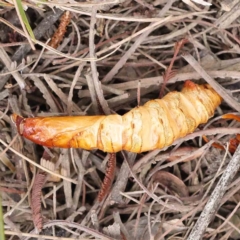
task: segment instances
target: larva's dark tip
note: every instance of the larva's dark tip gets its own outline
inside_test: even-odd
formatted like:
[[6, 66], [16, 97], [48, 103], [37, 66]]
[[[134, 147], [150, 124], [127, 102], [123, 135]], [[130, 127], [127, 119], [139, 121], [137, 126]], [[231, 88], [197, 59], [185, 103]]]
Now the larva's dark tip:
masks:
[[14, 124], [15, 124], [17, 128], [19, 133], [22, 134], [22, 126], [21, 128], [22, 123], [24, 120], [24, 118], [14, 113], [14, 114], [11, 115], [11, 119]]

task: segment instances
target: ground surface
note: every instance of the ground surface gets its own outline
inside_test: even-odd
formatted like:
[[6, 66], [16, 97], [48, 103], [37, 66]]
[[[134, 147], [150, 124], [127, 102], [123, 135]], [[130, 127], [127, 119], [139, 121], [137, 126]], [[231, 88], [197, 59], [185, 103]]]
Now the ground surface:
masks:
[[[148, 0], [84, 1], [61, 0], [40, 2], [34, 1], [21, 1], [26, 14], [26, 20], [18, 2], [9, 2], [1, 1], [0, 20], [0, 186], [2, 200], [3, 218], [0, 227], [5, 227], [5, 239], [130, 239], [209, 239], [240, 239], [239, 191], [238, 152], [233, 156], [238, 144], [239, 125], [237, 121], [223, 119], [221, 115], [239, 112], [240, 48], [239, 26], [240, 5], [239, 1], [201, 1]], [[17, 130], [10, 117], [13, 112], [25, 117], [39, 116], [90, 115], [115, 113], [124, 114], [137, 105], [141, 105], [149, 100], [164, 96], [168, 91], [181, 90], [184, 82], [189, 79], [197, 83], [208, 82], [223, 97], [223, 102], [209, 123], [200, 125], [195, 135], [187, 136], [165, 150], [155, 150], [150, 152], [137, 154], [128, 152], [113, 154], [108, 154], [96, 150], [45, 148], [28, 141], [17, 134]], [[36, 40], [31, 41], [31, 32], [22, 28], [23, 22], [29, 23]], [[207, 143], [201, 138], [205, 134], [208, 140], [215, 139]], [[105, 186], [100, 187], [105, 175]], [[113, 167], [116, 158], [115, 174]], [[231, 166], [227, 168], [228, 164], [232, 159]], [[217, 185], [220, 178], [222, 185]]]

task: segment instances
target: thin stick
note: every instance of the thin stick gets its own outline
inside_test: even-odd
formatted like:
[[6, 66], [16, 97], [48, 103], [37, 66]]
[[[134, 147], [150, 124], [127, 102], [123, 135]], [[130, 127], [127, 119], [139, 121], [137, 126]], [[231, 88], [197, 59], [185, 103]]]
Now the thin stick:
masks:
[[203, 235], [204, 234], [207, 227], [211, 221], [220, 206], [221, 201], [228, 187], [232, 181], [235, 175], [240, 167], [240, 144], [224, 172], [217, 185], [210, 197], [201, 214], [198, 219], [198, 220], [192, 230], [187, 240], [198, 240], [202, 239]]
[[[101, 85], [101, 82], [99, 81], [98, 74], [99, 76], [96, 65], [96, 61], [91, 61], [90, 64], [91, 65], [92, 79], [94, 87], [96, 94], [97, 100], [98, 100], [101, 107], [101, 110], [107, 115], [111, 113], [107, 102], [104, 97]], [[96, 58], [95, 49], [94, 39], [95, 31], [96, 18], [97, 8], [93, 6], [92, 11], [89, 34], [89, 55], [91, 59], [95, 59]]]

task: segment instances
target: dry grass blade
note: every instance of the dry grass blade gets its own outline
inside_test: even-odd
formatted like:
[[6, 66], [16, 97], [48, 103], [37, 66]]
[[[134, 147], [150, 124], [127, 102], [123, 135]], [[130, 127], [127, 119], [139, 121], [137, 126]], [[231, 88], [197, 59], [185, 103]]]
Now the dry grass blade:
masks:
[[[60, 99], [67, 105], [67, 102], [68, 98], [66, 94], [61, 90], [49, 76], [45, 75], [44, 78], [46, 82], [47, 82], [49, 86], [52, 90], [52, 91], [56, 93], [56, 94], [59, 98]], [[73, 111], [80, 113], [82, 112], [80, 108], [75, 104], [73, 102]]]
[[239, 169], [240, 167], [240, 145], [239, 145], [231, 160], [228, 165], [220, 179], [218, 183], [210, 197], [201, 214], [193, 228], [187, 240], [198, 240], [202, 239], [202, 237], [207, 227], [215, 213], [218, 209], [220, 207], [219, 205], [226, 190], [229, 185], [232, 181], [235, 175]]
[[[52, 10], [47, 12], [44, 19], [40, 22], [34, 30], [33, 33], [36, 39], [40, 39], [53, 24], [58, 20], [59, 16], [61, 16], [62, 12], [61, 10], [57, 9], [53, 15]], [[14, 54], [11, 59], [13, 60], [11, 61], [16, 61], [18, 62], [22, 60], [31, 49], [31, 46], [26, 44], [22, 44], [14, 53]], [[9, 78], [9, 76], [6, 76], [2, 78], [0, 84], [0, 89], [2, 89], [4, 85], [5, 85]], [[5, 71], [6, 69], [7, 65], [4, 69]]]
[[199, 64], [190, 54], [186, 54], [182, 55], [185, 60], [202, 76], [214, 89], [229, 105], [237, 111], [240, 112], [240, 106], [238, 102], [231, 96], [227, 93], [225, 89], [212, 78], [207, 74], [207, 73]]
[[[104, 114], [110, 114], [110, 110], [108, 106], [107, 102], [104, 97], [101, 85], [101, 83], [98, 78], [98, 74], [96, 64], [96, 62], [92, 60], [91, 63], [92, 79], [94, 87], [94, 89], [96, 93], [96, 99], [98, 102], [98, 106], [100, 106], [100, 108], [99, 112], [104, 112]], [[89, 54], [90, 58], [95, 59], [96, 57], [95, 52], [94, 37], [95, 33], [96, 15], [98, 7], [93, 7], [92, 9], [91, 22], [90, 26], [89, 43]]]
[[129, 58], [135, 51], [145, 39], [151, 32], [155, 29], [156, 25], [163, 25], [167, 19], [160, 20], [157, 24], [155, 23], [150, 24], [142, 34], [140, 35], [132, 46], [122, 57], [110, 72], [106, 75], [102, 81], [103, 82], [109, 82], [112, 78], [112, 77], [118, 73], [118, 72], [126, 62]]
[[[61, 153], [59, 161], [61, 162], [61, 166], [62, 166], [61, 170], [61, 174], [67, 177], [71, 177], [70, 174], [71, 171], [70, 168], [69, 154], [68, 150], [64, 149], [63, 149]], [[69, 208], [71, 208], [73, 203], [72, 198], [72, 192], [71, 183], [67, 181], [64, 180], [63, 183], [63, 188], [65, 195], [66, 202], [66, 206]]]
[[[0, 161], [6, 166], [13, 172], [17, 171], [16, 170], [14, 166], [9, 159], [6, 154], [0, 154]], [[1, 148], [0, 146], [0, 150], [3, 151]]]
[[[40, 236], [46, 240], [73, 240], [73, 238], [61, 237], [52, 236], [46, 235], [42, 235]], [[22, 236], [27, 238], [24, 239], [35, 238], [39, 238], [39, 235], [38, 234], [28, 233], [21, 233]], [[14, 236], [19, 236], [19, 233], [18, 232], [6, 230], [5, 233], [5, 235]], [[83, 238], [80, 240], [89, 240], [89, 238]], [[100, 238], [92, 238], [92, 240], [97, 240]], [[110, 240], [112, 240], [111, 238]]]
[[20, 88], [20, 89], [24, 89], [26, 86], [26, 84], [24, 80], [18, 72], [16, 72], [12, 71], [14, 67], [13, 63], [9, 57], [4, 49], [5, 48], [0, 47], [0, 57], [2, 61], [5, 65], [9, 72], [11, 72], [12, 75], [16, 80], [17, 81]]
[[[234, 21], [238, 18], [240, 14], [240, 9], [239, 11], [240, 5], [239, 1], [238, 3], [235, 3], [235, 5], [231, 7], [232, 6], [230, 6], [231, 10], [227, 12], [224, 13], [220, 18], [216, 20], [214, 24], [217, 26], [220, 26], [222, 30], [223, 29], [226, 28], [230, 25], [231, 25], [233, 21]], [[234, 1], [231, 2], [234, 4]], [[228, 4], [230, 5], [232, 4]]]
[[46, 172], [51, 173], [49, 174], [55, 175], [70, 182], [77, 184], [77, 181], [74, 180], [61, 175], [53, 172], [46, 168], [45, 168], [38, 164], [33, 161], [25, 156], [21, 154], [14, 149], [8, 146], [5, 142], [0, 139], [0, 143], [2, 144], [10, 150], [24, 159], [33, 165]]
[[33, 43], [35, 41], [35, 37], [33, 33], [30, 25], [28, 21], [27, 17], [23, 8], [22, 1], [18, 0], [13, 0], [13, 2], [15, 6], [15, 8], [19, 17], [19, 19], [21, 23], [23, 29], [25, 33], [26, 38], [27, 38], [32, 49], [35, 50], [35, 47]]
[[152, 177], [152, 181], [155, 183], [157, 183], [164, 188], [167, 188], [167, 190], [173, 191], [179, 195], [177, 196], [183, 197], [187, 197], [189, 196], [189, 192], [187, 187], [181, 179], [170, 173], [165, 171], [157, 171]]
[[[238, 177], [228, 186], [218, 187], [217, 182], [226, 171], [240, 141], [239, 117], [232, 109], [239, 111], [240, 92], [239, 1], [218, 0], [82, 0], [78, 2], [71, 0], [38, 1], [15, 0], [11, 3], [1, 1], [0, 30], [0, 187], [6, 239], [45, 239], [58, 240], [89, 239], [142, 239], [146, 240], [187, 239], [195, 223], [203, 228], [204, 238], [219, 239], [240, 239], [239, 223], [240, 181]], [[176, 134], [176, 130], [183, 131], [201, 116], [205, 116], [206, 107], [199, 109], [198, 100], [209, 107], [214, 103], [200, 93], [187, 103], [178, 93], [188, 79], [198, 85], [208, 83], [223, 97], [222, 102], [216, 110], [210, 112], [208, 122], [201, 124], [187, 135]], [[51, 121], [53, 138], [48, 143], [64, 143], [64, 147], [72, 147], [77, 141], [76, 148], [65, 151], [56, 147], [46, 147], [30, 142], [19, 135], [10, 118], [13, 112], [23, 117], [17, 127], [21, 131], [30, 117], [39, 117], [38, 125], [28, 127], [28, 134], [43, 139], [37, 134], [36, 127], [45, 133], [49, 130], [44, 123], [46, 117], [67, 119], [63, 127], [62, 122]], [[36, 172], [47, 174], [47, 179], [43, 189], [37, 191], [38, 201], [35, 223], [40, 228], [44, 219], [40, 236], [34, 227], [31, 209], [31, 194]], [[216, 197], [211, 195], [216, 190], [223, 191], [221, 203], [210, 205], [214, 214], [202, 224], [202, 213], [207, 201], [212, 202]], [[163, 148], [146, 152], [143, 144], [134, 144], [139, 141], [136, 132], [143, 136], [147, 144], [154, 142], [161, 136]], [[161, 87], [174, 98], [165, 101], [162, 107], [156, 109], [152, 100], [158, 98]], [[106, 139], [109, 143], [107, 152], [115, 150], [117, 145], [128, 146], [127, 151], [109, 155], [102, 147]], [[83, 131], [82, 124], [86, 124], [88, 130], [82, 139], [89, 139], [88, 150], [83, 150], [78, 146], [87, 147], [78, 142]], [[35, 51], [29, 41], [29, 32], [22, 27], [27, 21], [33, 30]], [[192, 117], [180, 123], [180, 115], [183, 110]], [[133, 148], [127, 145], [131, 141], [142, 153], [132, 153]], [[119, 119], [113, 119], [105, 124], [105, 119], [113, 113]], [[189, 39], [183, 50], [178, 43], [183, 39]], [[25, 20], [19, 19], [19, 8], [26, 16]], [[113, 142], [107, 140], [111, 134], [118, 137]], [[129, 135], [121, 134], [123, 123]], [[165, 144], [170, 139], [176, 139], [167, 148]], [[189, 53], [184, 58], [178, 54], [183, 51]], [[97, 119], [98, 123], [88, 120], [93, 115]], [[70, 137], [72, 141], [65, 141], [61, 136]], [[152, 108], [143, 108], [147, 102]], [[91, 148], [93, 141], [99, 145]], [[79, 120], [73, 125], [73, 117]], [[205, 136], [209, 139], [205, 142], [201, 140]], [[39, 211], [40, 202], [42, 207], [40, 216]], [[133, 121], [123, 117], [128, 115]], [[102, 232], [106, 228], [108, 236]], [[216, 204], [219, 208], [214, 213]], [[196, 232], [197, 238], [202, 233]]]
[[36, 76], [33, 75], [28, 77], [33, 80], [36, 87], [41, 91], [42, 95], [43, 98], [47, 100], [46, 101], [52, 112], [58, 112], [58, 107], [52, 96], [51, 92], [48, 89], [44, 84], [42, 80]]

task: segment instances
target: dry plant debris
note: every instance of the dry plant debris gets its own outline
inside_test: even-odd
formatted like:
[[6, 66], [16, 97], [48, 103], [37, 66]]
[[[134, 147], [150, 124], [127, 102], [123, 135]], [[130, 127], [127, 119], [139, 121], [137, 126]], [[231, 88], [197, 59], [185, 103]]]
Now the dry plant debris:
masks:
[[[238, 168], [240, 163], [238, 146], [240, 133], [238, 117], [240, 111], [239, 104], [240, 78], [239, 1], [193, 0], [79, 0], [49, 1], [41, 2], [21, 0], [35, 37], [34, 43], [36, 50], [32, 51], [26, 31], [23, 31], [19, 15], [15, 8], [16, 1], [1, 1], [0, 16], [0, 186], [4, 230], [6, 239], [52, 239], [56, 240], [91, 239], [150, 239], [240, 239], [239, 205], [240, 189]], [[138, 154], [124, 152], [108, 155], [98, 150], [86, 151], [82, 149], [72, 149], [68, 150], [45, 148], [27, 141], [19, 136], [10, 118], [13, 112], [25, 117], [38, 116], [91, 115], [117, 113], [122, 115], [133, 108], [170, 91], [180, 90], [184, 82], [189, 79], [197, 83], [208, 83], [222, 96], [223, 102], [208, 123], [199, 126], [196, 132], [178, 140], [167, 149], [159, 149]]]

